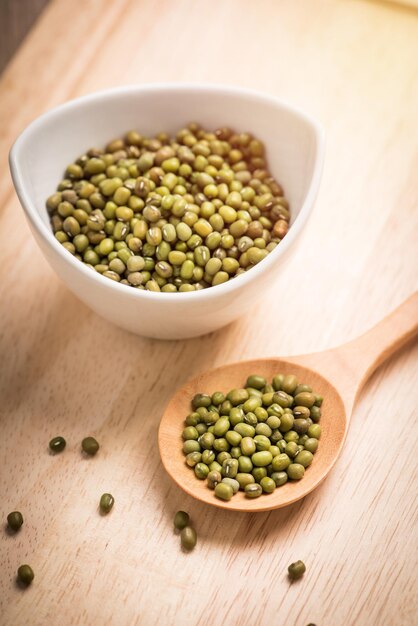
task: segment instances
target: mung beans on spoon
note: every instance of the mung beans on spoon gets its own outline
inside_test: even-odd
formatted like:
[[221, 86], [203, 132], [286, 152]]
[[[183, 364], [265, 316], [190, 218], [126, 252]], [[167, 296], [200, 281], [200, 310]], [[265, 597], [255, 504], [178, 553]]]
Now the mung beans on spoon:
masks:
[[[341, 452], [347, 433], [353, 405], [362, 387], [377, 367], [415, 336], [418, 331], [418, 294], [417, 292], [382, 321], [364, 335], [337, 348], [314, 354], [277, 358], [260, 359], [229, 364], [201, 373], [178, 390], [169, 402], [161, 421], [159, 431], [159, 450], [164, 467], [176, 483], [190, 495], [203, 502], [225, 509], [250, 512], [265, 511], [289, 505], [307, 495], [323, 481], [333, 467]], [[238, 492], [231, 501], [226, 502], [213, 497], [213, 491], [207, 487], [206, 482], [197, 480], [194, 474], [186, 464], [183, 456], [181, 435], [185, 415], [189, 412], [190, 402], [194, 395], [203, 391], [210, 394], [218, 390], [228, 390], [239, 386], [254, 372], [271, 379], [276, 373], [294, 374], [324, 397], [321, 425], [322, 429], [321, 445], [314, 462], [302, 481], [287, 483], [267, 496], [253, 500], [246, 498], [243, 492]]]

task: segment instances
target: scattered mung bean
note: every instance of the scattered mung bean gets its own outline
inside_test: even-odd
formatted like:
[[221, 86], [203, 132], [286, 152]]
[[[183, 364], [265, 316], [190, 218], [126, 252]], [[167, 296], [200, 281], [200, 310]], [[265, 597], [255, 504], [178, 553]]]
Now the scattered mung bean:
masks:
[[113, 507], [114, 503], [114, 498], [111, 494], [107, 493], [103, 493], [100, 499], [99, 506], [101, 512], [105, 514], [109, 513]]
[[177, 511], [174, 517], [174, 527], [177, 529], [181, 530], [187, 526], [189, 522], [189, 517], [188, 513], [185, 512], [180, 510], [181, 511]]
[[301, 578], [305, 572], [306, 571], [306, 567], [304, 563], [300, 560], [298, 560], [288, 566], [288, 575], [291, 580], [296, 580]]
[[9, 528], [15, 532], [19, 530], [23, 524], [23, 518], [22, 514], [18, 511], [13, 511], [7, 515], [7, 523]]
[[82, 441], [82, 450], [87, 454], [90, 456], [94, 456], [97, 452], [98, 451], [100, 446], [96, 439], [90, 436], [85, 438]]
[[33, 570], [29, 565], [25, 564], [23, 564], [18, 568], [17, 573], [17, 578], [20, 583], [26, 586], [30, 585], [32, 582], [34, 578], [34, 574]]
[[181, 544], [183, 548], [188, 551], [192, 550], [196, 546], [197, 540], [197, 535], [195, 529], [189, 526], [185, 526], [181, 531]]
[[55, 453], [57, 453], [63, 451], [66, 445], [66, 441], [63, 437], [59, 436], [57, 436], [50, 440], [49, 445], [50, 450]]

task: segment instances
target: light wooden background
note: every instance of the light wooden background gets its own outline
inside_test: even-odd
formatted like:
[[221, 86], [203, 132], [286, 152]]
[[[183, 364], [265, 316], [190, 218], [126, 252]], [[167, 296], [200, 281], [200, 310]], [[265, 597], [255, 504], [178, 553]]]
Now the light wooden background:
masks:
[[[2, 626], [89, 625], [284, 626], [413, 626], [417, 611], [416, 555], [417, 345], [404, 350], [378, 371], [364, 390], [355, 410], [345, 450], [332, 475], [317, 491], [290, 508], [257, 515], [227, 513], [193, 502], [163, 474], [157, 451], [156, 430], [161, 412], [174, 390], [196, 371], [237, 359], [303, 353], [337, 345], [364, 331], [417, 289], [418, 189], [418, 14], [413, 9], [372, 1], [226, 0], [222, 2], [151, 0], [86, 0], [79, 6], [60, 0], [52, 2], [1, 79], [0, 288], [0, 413], [0, 518], [15, 508], [24, 512], [25, 525], [15, 538], [0, 532], [0, 622]], [[287, 99], [320, 119], [327, 131], [327, 154], [321, 190], [299, 254], [294, 258], [274, 297], [260, 300], [240, 321], [215, 334], [183, 342], [159, 342], [130, 335], [99, 319], [66, 290], [41, 256], [29, 232], [7, 173], [7, 152], [16, 135], [41, 112], [72, 97], [108, 86], [166, 80], [208, 81], [252, 87]], [[198, 546], [192, 554], [182, 554], [171, 520], [178, 508], [189, 510], [199, 536]], [[37, 577], [26, 592], [14, 586], [15, 570], [23, 561], [32, 564]], [[96, 459], [83, 460], [79, 452], [79, 441], [87, 434], [95, 434], [103, 446]], [[308, 569], [303, 581], [290, 586], [286, 578], [287, 564], [301, 557]], [[112, 492], [117, 502], [109, 518], [99, 517], [95, 506], [102, 491]], [[54, 458], [47, 451], [48, 440], [59, 433], [68, 438], [66, 453]]]

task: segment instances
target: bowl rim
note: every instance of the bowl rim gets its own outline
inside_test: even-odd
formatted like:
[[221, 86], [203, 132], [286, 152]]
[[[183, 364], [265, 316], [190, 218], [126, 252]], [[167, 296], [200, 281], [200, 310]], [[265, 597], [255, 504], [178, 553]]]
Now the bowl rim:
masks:
[[[33, 120], [19, 135], [11, 147], [9, 154], [9, 165], [13, 182], [22, 207], [30, 223], [38, 234], [62, 259], [65, 264], [84, 274], [86, 278], [97, 282], [98, 287], [106, 288], [126, 297], [158, 301], [183, 302], [196, 299], [207, 300], [238, 290], [255, 281], [260, 275], [270, 269], [280, 256], [284, 255], [300, 233], [307, 221], [312, 209], [318, 190], [323, 168], [325, 145], [325, 135], [322, 125], [305, 112], [282, 99], [251, 89], [228, 85], [212, 83], [158, 82], [141, 85], [129, 85], [97, 91], [72, 99], [50, 109]], [[258, 102], [268, 103], [300, 118], [313, 129], [316, 146], [314, 166], [309, 188], [304, 201], [296, 218], [284, 240], [259, 264], [229, 281], [203, 290], [188, 292], [177, 292], [175, 299], [172, 293], [158, 292], [127, 288], [128, 286], [112, 281], [87, 267], [64, 248], [55, 238], [52, 232], [42, 220], [27, 190], [20, 168], [20, 155], [32, 133], [40, 129], [45, 122], [85, 103], [92, 103], [140, 92], [172, 92], [174, 91], [186, 92], [190, 91], [234, 95]]]

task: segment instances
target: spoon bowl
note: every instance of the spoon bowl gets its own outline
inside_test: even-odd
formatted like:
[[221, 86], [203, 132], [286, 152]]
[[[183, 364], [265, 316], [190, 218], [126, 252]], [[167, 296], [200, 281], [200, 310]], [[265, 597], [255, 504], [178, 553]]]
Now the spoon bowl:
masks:
[[[347, 422], [344, 402], [333, 385], [317, 372], [292, 362], [273, 358], [253, 360], [225, 365], [196, 376], [177, 391], [168, 405], [160, 427], [159, 440], [161, 457], [166, 470], [178, 485], [190, 495], [202, 501], [228, 510], [247, 511], [264, 511], [281, 507], [297, 501], [319, 485], [336, 461], [344, 441]], [[182, 451], [181, 433], [185, 416], [191, 411], [190, 402], [195, 394], [203, 391], [209, 394], [219, 391], [226, 392], [233, 388], [243, 387], [248, 376], [255, 373], [261, 375], [270, 381], [276, 373], [295, 374], [299, 381], [309, 385], [325, 398], [320, 422], [322, 431], [319, 447], [312, 464], [301, 481], [287, 483], [267, 496], [249, 500], [241, 490], [228, 502], [216, 498], [213, 491], [208, 488], [205, 480], [198, 480], [192, 469], [185, 464], [185, 457]], [[176, 415], [179, 419], [169, 419]], [[179, 444], [172, 446], [173, 440]]]
[[[338, 348], [315, 354], [292, 357], [260, 359], [229, 364], [201, 373], [177, 390], [167, 406], [161, 421], [159, 431], [159, 449], [163, 465], [170, 476], [183, 490], [193, 497], [208, 504], [232, 511], [262, 512], [290, 505], [308, 494], [324, 480], [338, 459], [348, 430], [350, 414], [357, 394], [376, 367], [415, 335], [418, 327], [418, 294], [415, 294], [373, 329], [361, 337]], [[324, 398], [320, 423], [322, 431], [320, 442], [312, 464], [307, 470], [302, 480], [288, 482], [270, 494], [249, 500], [241, 490], [228, 502], [215, 497], [213, 490], [209, 489], [205, 480], [197, 479], [192, 469], [186, 465], [181, 436], [185, 417], [191, 412], [190, 403], [195, 394], [203, 392], [210, 394], [243, 386], [248, 376], [252, 374], [259, 374], [270, 380], [278, 373], [295, 374], [299, 381], [309, 385]]]

